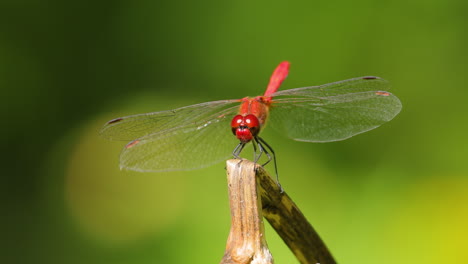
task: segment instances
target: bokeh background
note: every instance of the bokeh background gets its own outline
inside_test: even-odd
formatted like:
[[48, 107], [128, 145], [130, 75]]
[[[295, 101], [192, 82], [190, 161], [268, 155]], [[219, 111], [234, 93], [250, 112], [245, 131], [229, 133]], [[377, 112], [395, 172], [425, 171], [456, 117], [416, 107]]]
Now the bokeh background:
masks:
[[[464, 263], [468, 258], [468, 169], [467, 50], [468, 2], [460, 0], [371, 1], [72, 1], [5, 0], [0, 2], [0, 64], [2, 163], [1, 174], [0, 263], [122, 263], [217, 263], [222, 258], [230, 224], [224, 163], [197, 171], [151, 174], [126, 172], [118, 170], [118, 155], [125, 142], [111, 142], [99, 137], [98, 132], [104, 122], [118, 116], [163, 110], [212, 100], [238, 98], [262, 93], [273, 69], [283, 59], [292, 63], [289, 77], [282, 89], [322, 84], [364, 75], [376, 75], [392, 81], [392, 91], [402, 100], [403, 110], [395, 119], [377, 129], [341, 142], [318, 144], [295, 142], [267, 129], [263, 136], [276, 150], [283, 186], [317, 230], [340, 263]], [[298, 263], [281, 240], [267, 224], [267, 240], [277, 263]], [[228, 128], [225, 137], [232, 137]]]

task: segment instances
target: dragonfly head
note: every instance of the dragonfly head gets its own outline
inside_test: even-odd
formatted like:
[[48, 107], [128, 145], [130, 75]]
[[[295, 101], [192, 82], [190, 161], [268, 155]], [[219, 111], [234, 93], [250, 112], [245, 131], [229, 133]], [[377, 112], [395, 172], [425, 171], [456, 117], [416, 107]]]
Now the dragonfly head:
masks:
[[231, 123], [231, 128], [233, 133], [241, 142], [246, 143], [250, 142], [253, 138], [257, 136], [260, 130], [260, 123], [257, 117], [253, 114], [249, 114], [245, 116], [240, 115], [236, 115], [233, 119]]

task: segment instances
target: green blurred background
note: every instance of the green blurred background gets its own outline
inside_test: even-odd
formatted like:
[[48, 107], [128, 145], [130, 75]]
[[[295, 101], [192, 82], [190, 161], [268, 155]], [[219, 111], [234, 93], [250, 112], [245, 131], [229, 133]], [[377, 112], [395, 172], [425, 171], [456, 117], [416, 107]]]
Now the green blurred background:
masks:
[[[390, 1], [82, 1], [7, 1], [0, 2], [0, 65], [2, 162], [0, 235], [2, 240], [0, 263], [166, 263], [218, 263], [222, 257], [230, 224], [224, 164], [192, 172], [147, 174], [118, 171], [118, 156], [124, 142], [110, 142], [99, 137], [98, 132], [104, 121], [123, 115], [163, 110], [211, 100], [238, 98], [262, 93], [273, 69], [283, 59], [292, 63], [289, 77], [282, 89], [322, 84], [364, 75], [375, 75], [390, 80], [393, 92], [402, 100], [403, 110], [394, 120], [377, 129], [341, 142], [322, 144], [295, 142], [267, 129], [263, 136], [276, 150], [283, 186], [317, 230], [340, 263], [463, 263], [468, 259], [468, 190], [467, 89], [468, 2], [460, 0]], [[266, 236], [276, 263], [298, 263], [269, 225]], [[226, 137], [232, 136], [227, 128]]]

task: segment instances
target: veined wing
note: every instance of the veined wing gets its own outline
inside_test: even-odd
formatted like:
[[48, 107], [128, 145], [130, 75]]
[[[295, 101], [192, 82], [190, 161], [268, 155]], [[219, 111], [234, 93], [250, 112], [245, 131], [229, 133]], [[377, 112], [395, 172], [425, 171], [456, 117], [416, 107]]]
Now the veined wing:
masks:
[[120, 140], [129, 141], [151, 134], [155, 134], [162, 131], [173, 129], [177, 127], [189, 125], [196, 127], [209, 121], [215, 119], [225, 111], [238, 104], [241, 100], [220, 100], [187, 106], [171, 110], [162, 111], [121, 117], [108, 121], [103, 127], [100, 132], [101, 136], [111, 140]]
[[232, 117], [237, 114], [239, 107], [239, 100], [224, 100], [189, 106], [172, 110], [132, 116], [115, 119], [108, 122], [101, 131], [104, 136], [113, 139], [125, 139], [129, 138], [135, 139], [126, 145], [120, 155], [120, 165], [122, 169], [128, 169], [137, 171], [154, 172], [198, 169], [219, 162], [231, 156], [232, 151], [239, 142], [231, 133], [230, 124]]
[[321, 142], [339, 141], [373, 129], [392, 119], [400, 112], [402, 106], [399, 98], [384, 90], [389, 88], [389, 83], [385, 80], [378, 77], [360, 77], [319, 86], [299, 88], [276, 92], [273, 96], [270, 116], [271, 120], [271, 126], [282, 131], [289, 137], [298, 141]]

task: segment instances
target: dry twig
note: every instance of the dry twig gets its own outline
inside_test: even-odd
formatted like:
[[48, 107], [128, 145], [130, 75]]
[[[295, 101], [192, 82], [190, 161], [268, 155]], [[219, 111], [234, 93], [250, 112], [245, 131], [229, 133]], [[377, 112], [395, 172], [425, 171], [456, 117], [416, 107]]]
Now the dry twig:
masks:
[[292, 251], [301, 264], [332, 264], [336, 263], [323, 242], [298, 208], [285, 192], [281, 193], [278, 186], [261, 166], [247, 160], [227, 160], [227, 167], [229, 194], [231, 210], [231, 228], [227, 243], [225, 254], [220, 264], [268, 264], [273, 263], [273, 259], [268, 249], [264, 234], [263, 215], [268, 221]]

